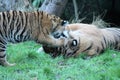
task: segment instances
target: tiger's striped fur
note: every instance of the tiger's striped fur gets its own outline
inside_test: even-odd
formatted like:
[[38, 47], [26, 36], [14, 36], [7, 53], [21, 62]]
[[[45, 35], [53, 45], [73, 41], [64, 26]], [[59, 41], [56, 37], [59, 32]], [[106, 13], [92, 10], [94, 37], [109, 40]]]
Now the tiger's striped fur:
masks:
[[89, 24], [75, 23], [77, 24], [70, 24], [65, 28], [70, 31], [69, 34], [70, 38], [67, 45], [66, 46], [58, 47], [57, 48], [51, 47], [43, 46], [44, 51], [49, 54], [53, 57], [59, 56], [61, 53], [65, 58], [69, 57], [73, 57], [77, 56], [82, 53], [86, 53], [87, 55], [91, 57], [95, 55], [99, 55], [101, 53], [106, 49], [109, 48], [113, 49], [120, 50], [120, 29], [118, 28], [105, 28], [101, 29], [93, 25]]
[[53, 15], [48, 15], [47, 13], [40, 11], [29, 12], [15, 11], [8, 11], [4, 12], [0, 12], [0, 64], [6, 66], [11, 66], [15, 64], [11, 64], [7, 62], [6, 57], [6, 52], [5, 54], [7, 43], [9, 42], [16, 43], [25, 41], [29, 40], [33, 40], [37, 42], [42, 44], [46, 44], [52, 46], [59, 46], [64, 45], [65, 40], [66, 39], [62, 38], [57, 39], [53, 36], [57, 34], [62, 34], [62, 32], [63, 32], [65, 28], [61, 26], [63, 26], [63, 20], [60, 19], [60, 18]]

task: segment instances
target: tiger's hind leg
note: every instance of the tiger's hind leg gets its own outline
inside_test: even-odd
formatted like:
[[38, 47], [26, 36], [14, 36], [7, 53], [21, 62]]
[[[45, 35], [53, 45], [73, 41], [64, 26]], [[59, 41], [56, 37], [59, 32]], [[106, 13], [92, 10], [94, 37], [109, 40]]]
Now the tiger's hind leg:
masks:
[[0, 40], [0, 65], [7, 66], [14, 66], [16, 64], [13, 64], [9, 63], [6, 59], [6, 52], [5, 54], [6, 50], [6, 46], [7, 44], [4, 40]]

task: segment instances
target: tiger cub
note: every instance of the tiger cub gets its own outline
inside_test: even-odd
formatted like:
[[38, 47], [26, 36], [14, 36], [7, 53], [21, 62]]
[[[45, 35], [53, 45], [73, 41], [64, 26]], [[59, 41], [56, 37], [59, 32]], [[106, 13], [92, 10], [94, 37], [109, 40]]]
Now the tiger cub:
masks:
[[64, 57], [65, 58], [71, 57], [75, 57], [82, 53], [86, 53], [87, 55], [87, 56], [91, 57], [95, 55], [98, 55], [108, 48], [119, 50], [120, 50], [120, 29], [118, 28], [99, 28], [96, 26], [91, 24], [87, 24], [78, 23], [74, 24], [71, 24], [67, 25], [66, 29], [70, 31], [68, 32], [70, 39], [68, 41], [67, 45], [60, 47], [50, 47], [43, 45], [43, 50], [47, 53], [51, 55], [52, 57], [56, 57], [62, 54]]
[[16, 43], [31, 40], [36, 41], [38, 43], [46, 45], [46, 44], [50, 46], [59, 46], [64, 45], [66, 40], [62, 37], [59, 36], [65, 31], [65, 26], [64, 28], [65, 22], [63, 20], [56, 16], [52, 15], [48, 15], [47, 13], [40, 11], [29, 12], [17, 11], [7, 11], [5, 12], [0, 12], [0, 64], [4, 66], [12, 66], [15, 64], [10, 64], [6, 59], [6, 47], [8, 42]]

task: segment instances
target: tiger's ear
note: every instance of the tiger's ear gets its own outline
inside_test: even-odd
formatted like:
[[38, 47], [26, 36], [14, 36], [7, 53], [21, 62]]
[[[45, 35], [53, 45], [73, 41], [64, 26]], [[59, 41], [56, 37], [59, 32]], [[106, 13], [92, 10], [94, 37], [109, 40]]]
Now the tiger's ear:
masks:
[[65, 26], [69, 24], [69, 22], [64, 20], [61, 22], [62, 27], [63, 26]]

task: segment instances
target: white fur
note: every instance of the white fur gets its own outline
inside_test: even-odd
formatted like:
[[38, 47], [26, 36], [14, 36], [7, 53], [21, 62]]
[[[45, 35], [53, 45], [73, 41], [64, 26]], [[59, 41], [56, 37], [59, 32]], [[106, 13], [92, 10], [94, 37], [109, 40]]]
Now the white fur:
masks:
[[44, 51], [43, 48], [44, 47], [41, 47], [35, 52], [39, 53]]

